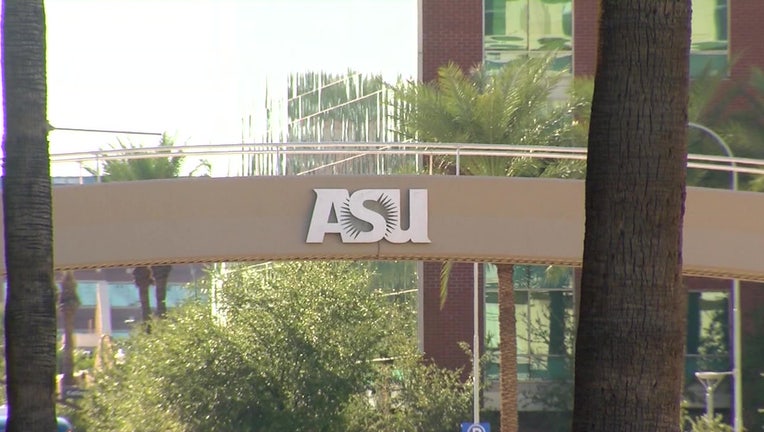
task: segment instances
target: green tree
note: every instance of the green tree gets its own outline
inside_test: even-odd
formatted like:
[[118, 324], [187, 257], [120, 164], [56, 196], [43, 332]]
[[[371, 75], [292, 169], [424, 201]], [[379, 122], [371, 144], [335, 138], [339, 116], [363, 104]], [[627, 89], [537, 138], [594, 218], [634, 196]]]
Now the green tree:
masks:
[[659, 0], [603, 0], [601, 4], [599, 51], [589, 133], [585, 206], [586, 216], [580, 311], [575, 354], [575, 385], [573, 430], [578, 432], [621, 431], [675, 431], [680, 414], [680, 398], [684, 363], [685, 325], [687, 294], [681, 283], [681, 240], [686, 178], [690, 24], [690, 2]]
[[709, 419], [707, 416], [703, 415], [694, 418], [690, 416], [686, 416], [683, 420], [683, 430], [688, 430], [691, 432], [733, 432], [733, 427], [725, 423], [721, 415], [715, 415], [713, 419]]
[[[100, 170], [88, 170], [93, 174], [98, 174], [103, 182], [117, 181], [126, 181], [160, 179], [165, 179], [178, 177], [184, 158], [172, 149], [175, 143], [169, 135], [163, 134], [159, 144], [160, 150], [144, 151], [136, 151], [136, 146], [119, 142], [121, 148], [133, 156], [122, 159], [109, 159], [104, 163], [102, 176]], [[168, 276], [173, 268], [169, 265], [156, 265], [151, 267], [139, 266], [133, 269], [133, 273], [135, 284], [138, 289], [142, 313], [142, 319], [145, 323], [152, 317], [149, 292], [150, 285], [155, 284], [155, 291], [157, 302], [156, 316], [163, 317], [166, 312], [166, 297]]]
[[[402, 118], [405, 136], [424, 142], [507, 144], [535, 146], [559, 146], [575, 144], [580, 130], [575, 121], [577, 114], [587, 112], [588, 96], [580, 95], [556, 102], [551, 97], [553, 90], [559, 85], [563, 75], [551, 71], [550, 64], [553, 57], [523, 59], [511, 62], [493, 74], [481, 68], [466, 74], [457, 66], [452, 64], [439, 69], [437, 82], [400, 87], [397, 91], [398, 97], [412, 107], [411, 112]], [[518, 429], [517, 356], [512, 264], [497, 264], [500, 338], [499, 346], [500, 356], [501, 430], [513, 432]], [[580, 178], [584, 171], [583, 163], [550, 159], [479, 156], [460, 157], [459, 174], [471, 175]], [[429, 162], [438, 165], [439, 170], [453, 173], [456, 169], [455, 161], [451, 157]], [[451, 262], [443, 266], [442, 298], [444, 299]]]
[[84, 403], [91, 430], [140, 431], [190, 430], [245, 431], [272, 430], [308, 430], [323, 431], [342, 430], [342, 409], [353, 395], [363, 392], [374, 375], [374, 358], [395, 356], [396, 338], [389, 336], [398, 325], [394, 305], [368, 288], [370, 274], [355, 263], [281, 263], [268, 268], [240, 265], [231, 266], [221, 275], [216, 297], [218, 314], [213, 314], [209, 306], [193, 304], [169, 314], [168, 318], [152, 325], [152, 333], [135, 335], [123, 348], [127, 354], [124, 364], [115, 366], [98, 376]]
[[43, 1], [7, 0], [2, 4], [2, 31], [4, 118], [5, 133], [4, 140], [3, 211], [8, 294], [5, 309], [5, 318], [7, 395], [10, 408], [10, 417], [7, 430], [13, 432], [48, 432], [56, 428], [54, 397], [56, 365], [56, 295], [53, 268], [52, 229], [52, 202], [48, 144], [46, 64], [46, 27]]
[[[440, 432], [458, 430], [459, 424], [471, 416], [472, 392], [471, 385], [461, 381], [460, 372], [443, 369], [423, 359], [422, 355], [410, 349], [410, 353], [385, 363], [379, 363], [375, 371], [374, 380], [368, 393], [356, 394], [349, 402], [343, 413], [345, 420], [344, 430], [358, 432], [386, 432], [391, 431]], [[409, 346], [414, 347], [412, 339]]]

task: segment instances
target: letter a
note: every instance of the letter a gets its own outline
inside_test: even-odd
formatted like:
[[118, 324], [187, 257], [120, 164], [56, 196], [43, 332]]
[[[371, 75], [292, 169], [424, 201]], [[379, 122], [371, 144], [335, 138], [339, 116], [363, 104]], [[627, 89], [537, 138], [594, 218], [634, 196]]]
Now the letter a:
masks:
[[333, 211], [336, 218], [339, 214], [338, 210], [343, 203], [349, 199], [348, 191], [343, 189], [313, 189], [316, 194], [316, 198], [307, 236], [306, 243], [323, 243], [325, 234], [330, 233], [342, 233], [342, 228], [339, 221], [332, 222], [330, 219]]

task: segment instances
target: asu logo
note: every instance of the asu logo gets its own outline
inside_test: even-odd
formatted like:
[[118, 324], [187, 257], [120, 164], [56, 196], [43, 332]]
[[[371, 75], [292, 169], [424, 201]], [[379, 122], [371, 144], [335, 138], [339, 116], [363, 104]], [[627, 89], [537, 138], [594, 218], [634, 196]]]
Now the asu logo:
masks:
[[401, 191], [396, 189], [364, 189], [356, 191], [351, 194], [345, 189], [314, 189], [316, 198], [306, 240], [307, 243], [323, 243], [326, 234], [339, 233], [342, 243], [374, 243], [384, 239], [391, 243], [431, 243], [428, 234], [428, 197], [426, 189], [409, 189], [408, 226], [405, 230], [402, 225]]

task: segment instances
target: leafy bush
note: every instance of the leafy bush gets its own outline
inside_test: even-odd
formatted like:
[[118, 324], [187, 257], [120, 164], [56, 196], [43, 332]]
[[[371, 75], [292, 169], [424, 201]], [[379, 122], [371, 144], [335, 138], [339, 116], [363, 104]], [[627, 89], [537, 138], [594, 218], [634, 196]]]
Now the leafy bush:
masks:
[[[123, 346], [126, 360], [97, 374], [83, 401], [83, 430], [136, 431], [255, 431], [288, 430], [324, 431], [395, 430], [398, 425], [411, 424], [400, 430], [430, 431], [420, 425], [449, 424], [441, 430], [452, 430], [470, 398], [456, 374], [423, 364], [415, 348], [412, 316], [405, 306], [379, 295], [369, 288], [370, 274], [366, 265], [354, 263], [287, 263], [265, 266], [236, 265], [210, 278], [218, 281], [210, 291], [215, 305], [190, 304], [171, 312], [166, 319], [151, 322], [150, 332], [135, 333]], [[369, 390], [396, 396], [374, 408], [369, 402]], [[384, 357], [396, 357], [394, 368], [374, 360]]]

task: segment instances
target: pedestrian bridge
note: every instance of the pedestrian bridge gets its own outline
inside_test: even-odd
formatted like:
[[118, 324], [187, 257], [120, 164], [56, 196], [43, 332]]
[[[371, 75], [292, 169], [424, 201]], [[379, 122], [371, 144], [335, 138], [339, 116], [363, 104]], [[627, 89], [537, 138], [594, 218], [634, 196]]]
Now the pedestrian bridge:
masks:
[[[580, 266], [582, 257], [584, 226], [584, 181], [578, 180], [440, 175], [328, 175], [316, 170], [316, 175], [270, 175], [223, 177], [187, 177], [172, 179], [57, 186], [53, 190], [54, 264], [58, 270], [161, 264], [272, 260], [337, 259], [368, 260], [448, 260]], [[764, 281], [764, 193], [688, 187], [683, 244], [684, 274]], [[728, 159], [700, 157], [689, 161], [710, 170], [730, 165]], [[734, 165], [743, 172], [758, 173], [759, 167], [745, 167], [746, 160], [738, 159]], [[451, 148], [452, 155], [464, 157], [468, 149]], [[583, 153], [566, 151], [570, 158], [580, 158]], [[192, 150], [182, 149], [187, 158], [193, 156]], [[364, 231], [375, 231], [379, 234], [364, 237]], [[65, 160], [53, 158], [53, 167]], [[510, 157], [518, 150], [506, 150]]]

